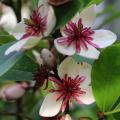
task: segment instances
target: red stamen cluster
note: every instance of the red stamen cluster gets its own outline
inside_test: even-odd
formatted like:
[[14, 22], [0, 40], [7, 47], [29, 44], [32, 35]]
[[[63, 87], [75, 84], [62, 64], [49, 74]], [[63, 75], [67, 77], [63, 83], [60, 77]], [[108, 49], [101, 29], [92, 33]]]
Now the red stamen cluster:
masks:
[[50, 90], [50, 92], [54, 92], [58, 93], [58, 97], [57, 100], [63, 99], [64, 103], [63, 101], [62, 110], [62, 112], [64, 112], [67, 105], [69, 102], [70, 107], [72, 107], [72, 99], [74, 99], [77, 103], [81, 103], [81, 100], [80, 102], [79, 98], [81, 95], [87, 93], [80, 88], [80, 84], [85, 80], [85, 77], [79, 77], [79, 75], [77, 76], [73, 79], [66, 74], [64, 78], [65, 79], [59, 80], [61, 79], [57, 79], [54, 77], [49, 77], [50, 80], [55, 83], [58, 87], [54, 89]]
[[44, 90], [45, 89], [47, 89], [48, 85], [48, 78], [50, 74], [51, 69], [46, 65], [42, 65], [40, 69], [34, 74], [34, 79], [36, 82], [34, 88], [36, 90], [37, 90], [43, 86], [44, 84], [45, 83], [46, 83], [45, 86]]
[[63, 45], [66, 45], [68, 48], [71, 44], [75, 44], [76, 52], [79, 53], [80, 53], [81, 47], [85, 49], [88, 49], [88, 44], [92, 45], [93, 47], [98, 48], [98, 46], [92, 42], [93, 38], [90, 36], [94, 34], [94, 33], [93, 29], [92, 31], [90, 27], [88, 28], [89, 27], [84, 27], [82, 23], [82, 19], [79, 19], [77, 24], [71, 21], [68, 22], [68, 25], [65, 26], [64, 31], [68, 37], [63, 37], [63, 39], [59, 39], [58, 42], [59, 43]]
[[41, 6], [36, 8], [33, 12], [30, 18], [31, 19], [24, 19], [24, 21], [26, 25], [26, 32], [22, 37], [21, 39], [24, 39], [30, 36], [37, 36], [37, 37], [41, 36], [46, 29], [47, 17], [47, 15], [43, 17], [41, 16], [40, 11], [41, 7], [43, 7], [42, 4]]

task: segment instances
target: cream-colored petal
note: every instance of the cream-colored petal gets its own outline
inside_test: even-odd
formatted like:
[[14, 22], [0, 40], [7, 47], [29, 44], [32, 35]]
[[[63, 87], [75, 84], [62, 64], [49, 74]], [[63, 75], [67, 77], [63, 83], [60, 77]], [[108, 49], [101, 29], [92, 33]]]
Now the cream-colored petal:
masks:
[[86, 86], [88, 87], [83, 87], [82, 91], [83, 89], [86, 93], [82, 95], [79, 97], [80, 101], [82, 101], [83, 104], [89, 104], [87, 105], [94, 103], [95, 101], [95, 100], [92, 90], [91, 86]]
[[96, 48], [91, 45], [88, 44], [87, 47], [88, 45], [88, 49], [83, 49], [82, 47], [80, 53], [77, 53], [77, 54], [86, 58], [94, 59], [98, 59], [100, 53]]
[[114, 43], [117, 39], [116, 33], [115, 35], [113, 32], [112, 32], [108, 30], [95, 30], [95, 34], [92, 35], [93, 39], [93, 41], [92, 42], [97, 45], [98, 45], [99, 48], [104, 48]]
[[84, 86], [85, 86], [89, 85], [91, 81], [91, 76], [90, 78], [91, 74], [91, 68], [92, 68], [90, 64], [84, 63], [78, 63], [71, 57], [67, 57], [60, 65], [58, 68], [58, 74], [61, 79], [64, 78], [65, 74], [69, 74], [67, 75], [73, 78], [73, 79], [78, 75], [81, 77], [85, 77], [85, 79], [81, 85]]
[[5, 55], [7, 55], [13, 52], [17, 52], [20, 51], [25, 44], [27, 42], [25, 40], [21, 40], [17, 42], [11, 46], [5, 51]]
[[48, 6], [49, 9], [48, 10], [47, 16], [48, 14], [47, 18], [47, 22], [46, 31], [44, 32], [44, 36], [48, 36], [52, 31], [56, 24], [56, 18], [53, 8], [54, 7]]
[[5, 55], [7, 55], [13, 52], [17, 52], [27, 50], [25, 49], [29, 49], [37, 45], [40, 40], [40, 38], [34, 37], [30, 37], [22, 40], [20, 40], [11, 46], [5, 51]]
[[96, 5], [94, 4], [90, 6], [89, 7], [84, 9], [80, 14], [80, 18], [82, 18], [82, 22], [85, 27], [91, 27], [95, 21], [96, 17], [96, 12], [95, 8], [96, 10]]
[[42, 6], [40, 9], [40, 14], [43, 18], [44, 17], [47, 15], [49, 9], [49, 5], [47, 0], [39, 0], [38, 7], [41, 6]]
[[60, 45], [62, 44], [58, 43], [58, 40], [61, 38], [57, 38], [59, 39], [54, 40], [54, 43], [55, 47], [59, 53], [63, 54], [64, 55], [70, 55], [70, 56], [75, 54], [75, 51], [73, 43], [71, 46], [67, 47], [64, 45]]
[[30, 49], [36, 46], [39, 42], [41, 38], [42, 37], [29, 37], [26, 39], [22, 39], [27, 41], [22, 48], [22, 50]]
[[26, 26], [23, 21], [19, 23], [18, 23], [14, 29], [12, 33], [13, 36], [18, 40], [24, 35], [26, 30], [25, 29]]
[[57, 101], [57, 96], [58, 98], [57, 94], [53, 93], [49, 93], [44, 100], [40, 109], [40, 113], [39, 111], [40, 116], [47, 117], [52, 117], [58, 114], [61, 108], [62, 104], [62, 100]]

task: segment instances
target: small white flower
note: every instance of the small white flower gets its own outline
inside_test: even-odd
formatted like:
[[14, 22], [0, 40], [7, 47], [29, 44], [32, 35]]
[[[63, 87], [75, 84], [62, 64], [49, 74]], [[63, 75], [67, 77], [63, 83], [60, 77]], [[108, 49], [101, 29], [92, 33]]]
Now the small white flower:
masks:
[[64, 112], [67, 104], [69, 103], [70, 106], [72, 106], [72, 101], [70, 100], [74, 99], [77, 103], [82, 104], [90, 104], [94, 102], [95, 101], [94, 98], [90, 84], [91, 82], [91, 65], [90, 65], [86, 63], [77, 63], [72, 59], [74, 58], [68, 57], [61, 63], [58, 69], [58, 73], [59, 77], [58, 78], [54, 77], [50, 77], [48, 78], [52, 81], [54, 88], [50, 91], [52, 92], [48, 94], [43, 102], [41, 107], [40, 110], [40, 115], [46, 117], [51, 117], [57, 115], [61, 108], [62, 110], [62, 112]]
[[38, 7], [34, 10], [32, 15], [31, 15], [30, 19], [23, 19], [25, 20], [17, 24], [15, 28], [14, 29], [12, 34], [16, 37], [17, 40], [20, 40], [14, 44], [7, 49], [5, 53], [5, 55], [7, 55], [11, 53], [11, 52], [23, 50], [29, 49], [37, 45], [41, 38], [49, 35], [52, 31], [55, 26], [56, 22], [56, 19], [53, 8], [47, 3], [47, 0], [40, 0]]
[[91, 27], [95, 21], [96, 15], [95, 11], [96, 5], [94, 4], [87, 8], [82, 11], [81, 14], [78, 14], [70, 21], [68, 23], [61, 31], [63, 37], [58, 38], [54, 41], [56, 49], [61, 53], [65, 55], [73, 55], [76, 53], [81, 56], [88, 58], [96, 59], [99, 57], [99, 53], [101, 53], [96, 49], [99, 48], [104, 48], [112, 44], [116, 41], [117, 37], [114, 33], [108, 30], [102, 30], [104, 29], [98, 30], [92, 30]]

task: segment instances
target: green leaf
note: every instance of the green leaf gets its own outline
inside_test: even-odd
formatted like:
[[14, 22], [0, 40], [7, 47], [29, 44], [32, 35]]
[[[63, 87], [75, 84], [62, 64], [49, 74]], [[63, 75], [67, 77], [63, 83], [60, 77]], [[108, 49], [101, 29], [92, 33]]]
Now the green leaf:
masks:
[[59, 7], [58, 7], [53, 8], [55, 9], [55, 13], [57, 18], [57, 22], [56, 29], [58, 29], [66, 24], [70, 19], [74, 17], [74, 16], [83, 6], [83, 2], [80, 2], [83, 0], [72, 0], [72, 1], [66, 4]]
[[2, 45], [6, 43], [15, 41], [16, 39], [11, 35], [2, 35], [1, 33], [0, 38], [0, 45]]
[[13, 80], [17, 81], [26, 80], [33, 80], [33, 72], [35, 72], [37, 68], [37, 64], [28, 57], [22, 53], [18, 53], [18, 52], [11, 54], [7, 56], [4, 55], [6, 49], [12, 44], [14, 43], [10, 43], [8, 44], [2, 45], [0, 48], [0, 80]]
[[89, 5], [97, 3], [95, 4], [98, 4], [102, 1], [104, 0], [70, 0], [72, 1], [64, 5], [58, 7], [54, 7], [56, 16], [57, 18], [57, 22], [56, 29], [58, 29], [66, 24], [69, 20], [73, 18], [77, 12], [81, 11], [81, 10]]
[[92, 74], [92, 84], [93, 92], [95, 96], [96, 102], [100, 110], [106, 114], [106, 115], [114, 113], [113, 111], [118, 112], [120, 109], [120, 107], [118, 107], [117, 106], [119, 103], [116, 105], [116, 107], [114, 106], [118, 99], [120, 95], [120, 44], [116, 44], [103, 50], [100, 55], [99, 59], [95, 61], [94, 65], [93, 63]]

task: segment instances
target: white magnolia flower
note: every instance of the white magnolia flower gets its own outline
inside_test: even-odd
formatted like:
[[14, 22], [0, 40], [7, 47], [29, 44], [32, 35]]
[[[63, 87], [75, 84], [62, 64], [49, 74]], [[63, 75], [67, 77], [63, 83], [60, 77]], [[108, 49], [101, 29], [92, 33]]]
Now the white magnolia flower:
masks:
[[31, 15], [30, 19], [23, 19], [25, 20], [17, 24], [15, 28], [14, 29], [12, 34], [16, 37], [17, 40], [20, 40], [14, 44], [6, 50], [5, 55], [7, 55], [11, 53], [11, 52], [23, 50], [29, 49], [37, 45], [41, 38], [49, 35], [52, 31], [55, 26], [56, 22], [56, 19], [53, 8], [47, 3], [47, 0], [40, 0], [38, 7], [34, 10], [32, 15]]
[[90, 75], [91, 77], [91, 65], [90, 65], [86, 63], [77, 63], [72, 59], [74, 58], [68, 57], [61, 63], [58, 69], [58, 73], [59, 77], [58, 78], [54, 77], [49, 77], [49, 78], [53, 83], [54, 89], [51, 90], [51, 93], [48, 94], [44, 100], [40, 109], [39, 115], [46, 117], [51, 117], [57, 115], [61, 108], [62, 110], [62, 112], [64, 112], [67, 104], [69, 103], [70, 106], [72, 106], [72, 99], [74, 99], [77, 103], [82, 104], [90, 104], [94, 102], [94, 95], [93, 97], [91, 86], [90, 87], [91, 80]]
[[26, 93], [26, 89], [28, 88], [28, 84], [25, 82], [21, 82], [23, 83], [15, 83], [11, 85], [7, 85], [3, 86], [1, 90], [0, 91], [0, 98], [5, 101], [10, 101], [15, 100], [21, 97]]
[[101, 53], [96, 49], [99, 48], [104, 48], [112, 44], [116, 41], [117, 37], [114, 33], [108, 30], [100, 29], [102, 30], [92, 30], [91, 27], [95, 21], [96, 15], [95, 10], [96, 6], [95, 4], [85, 9], [79, 14], [78, 14], [70, 21], [68, 23], [61, 31], [63, 37], [58, 38], [54, 41], [56, 49], [61, 53], [65, 55], [72, 55], [76, 53], [81, 56], [89, 58], [96, 59], [99, 57], [99, 53]]

